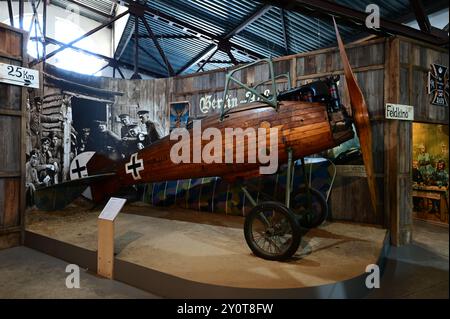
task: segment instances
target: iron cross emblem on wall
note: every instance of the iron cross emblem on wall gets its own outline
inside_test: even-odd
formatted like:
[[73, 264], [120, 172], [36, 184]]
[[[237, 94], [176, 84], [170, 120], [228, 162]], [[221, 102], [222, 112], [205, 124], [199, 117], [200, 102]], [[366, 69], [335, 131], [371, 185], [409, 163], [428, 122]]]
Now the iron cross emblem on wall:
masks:
[[449, 93], [448, 72], [448, 67], [436, 64], [431, 64], [431, 69], [428, 74], [428, 92], [431, 96], [431, 100], [430, 103], [434, 105], [443, 106], [448, 106]]

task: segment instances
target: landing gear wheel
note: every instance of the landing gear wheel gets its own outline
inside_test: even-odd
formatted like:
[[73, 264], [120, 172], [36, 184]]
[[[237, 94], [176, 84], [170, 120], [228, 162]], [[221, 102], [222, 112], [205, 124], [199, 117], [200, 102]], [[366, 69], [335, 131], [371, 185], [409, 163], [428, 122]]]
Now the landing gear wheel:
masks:
[[276, 202], [263, 202], [252, 209], [246, 217], [244, 228], [244, 233], [247, 244], [255, 255], [264, 259], [281, 261], [290, 258], [297, 250], [300, 244], [301, 238], [300, 228], [298, 224], [296, 216], [286, 206]]
[[328, 213], [328, 206], [325, 197], [317, 190], [313, 188], [309, 188], [310, 196], [310, 207], [308, 210], [308, 196], [306, 192], [306, 188], [299, 188], [299, 191], [292, 196], [291, 204], [292, 210], [296, 215], [300, 217], [299, 222], [302, 227], [308, 228], [312, 228], [316, 227], [320, 225], [324, 222], [327, 217]]

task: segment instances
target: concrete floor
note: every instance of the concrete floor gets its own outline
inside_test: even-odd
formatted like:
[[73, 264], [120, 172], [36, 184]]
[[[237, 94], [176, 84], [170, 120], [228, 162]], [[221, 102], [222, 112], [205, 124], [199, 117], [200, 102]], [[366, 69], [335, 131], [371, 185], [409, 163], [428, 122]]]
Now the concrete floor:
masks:
[[413, 237], [414, 239], [412, 244], [400, 247], [391, 247], [390, 253], [387, 260], [385, 271], [381, 280], [380, 287], [369, 294], [369, 298], [405, 298], [436, 299], [438, 298], [449, 299], [449, 228], [430, 224], [425, 222], [414, 221]]
[[[118, 282], [106, 280], [81, 270], [81, 289], [67, 289], [65, 285], [66, 275], [65, 268], [68, 263], [24, 247], [17, 247], [0, 251], [0, 298], [156, 298], [156, 296]], [[414, 221], [414, 242], [410, 245], [397, 248], [391, 247], [387, 260], [385, 271], [381, 280], [381, 287], [372, 291], [367, 298], [449, 298], [449, 232], [448, 228], [428, 224], [423, 222]], [[214, 215], [207, 222], [217, 225], [224, 221]], [[236, 218], [235, 223], [236, 228], [240, 228], [240, 221]], [[160, 217], [166, 218], [166, 213], [162, 211]], [[185, 215], [181, 214], [177, 219], [182, 220]]]
[[100, 299], [106, 298], [111, 299], [120, 299], [131, 298], [135, 299], [150, 298], [158, 298], [149, 293], [116, 281], [101, 278], [80, 269], [80, 288], [76, 288], [70, 289], [66, 287], [66, 279], [69, 274], [65, 272], [68, 263], [58, 259], [25, 247], [21, 246], [0, 251], [0, 299], [36, 298], [49, 299], [73, 298]]

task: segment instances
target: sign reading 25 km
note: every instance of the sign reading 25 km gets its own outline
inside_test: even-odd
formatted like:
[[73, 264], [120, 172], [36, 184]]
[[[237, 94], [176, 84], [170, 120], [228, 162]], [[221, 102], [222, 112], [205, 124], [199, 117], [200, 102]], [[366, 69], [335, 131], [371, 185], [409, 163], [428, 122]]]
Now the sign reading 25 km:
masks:
[[8, 64], [0, 63], [0, 82], [6, 83], [33, 88], [39, 88], [39, 72], [36, 70], [21, 67], [21, 66], [12, 65]]

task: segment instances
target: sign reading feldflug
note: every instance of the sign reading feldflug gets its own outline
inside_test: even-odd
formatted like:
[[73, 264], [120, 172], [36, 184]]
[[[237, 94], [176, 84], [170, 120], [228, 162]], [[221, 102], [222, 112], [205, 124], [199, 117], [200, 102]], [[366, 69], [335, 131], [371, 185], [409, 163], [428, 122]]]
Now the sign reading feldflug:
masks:
[[386, 119], [391, 119], [404, 120], [413, 121], [414, 119], [414, 110], [413, 106], [397, 104], [386, 104], [385, 109], [385, 115]]
[[0, 82], [16, 85], [34, 88], [39, 88], [39, 72], [36, 70], [21, 67], [21, 66], [12, 65], [8, 64], [0, 63]]

